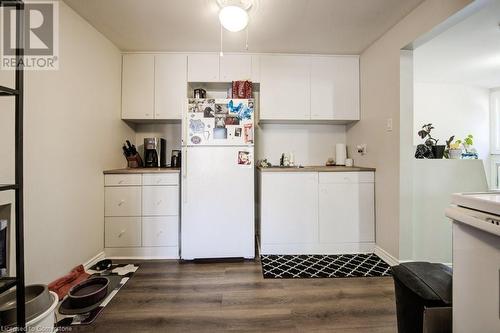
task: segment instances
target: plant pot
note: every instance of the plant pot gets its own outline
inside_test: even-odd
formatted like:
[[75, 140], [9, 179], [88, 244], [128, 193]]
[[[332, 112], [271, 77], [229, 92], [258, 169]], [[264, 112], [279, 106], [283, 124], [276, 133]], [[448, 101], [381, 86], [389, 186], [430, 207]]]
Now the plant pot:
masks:
[[462, 149], [449, 149], [449, 158], [452, 159], [461, 159], [462, 155]]
[[436, 145], [431, 147], [434, 158], [435, 159], [442, 159], [444, 156], [444, 154], [446, 147], [445, 145]]

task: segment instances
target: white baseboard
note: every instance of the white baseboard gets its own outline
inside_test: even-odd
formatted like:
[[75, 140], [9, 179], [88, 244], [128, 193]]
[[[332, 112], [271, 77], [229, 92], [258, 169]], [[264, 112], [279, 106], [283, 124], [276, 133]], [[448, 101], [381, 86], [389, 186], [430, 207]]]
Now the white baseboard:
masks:
[[104, 250], [93, 257], [83, 264], [85, 270], [87, 270], [95, 264], [101, 260], [105, 259], [105, 255]]
[[373, 253], [375, 244], [373, 243], [336, 243], [332, 244], [303, 243], [299, 244], [260, 244], [260, 254], [267, 255], [331, 255], [344, 254], [367, 253]]
[[376, 245], [374, 249], [374, 253], [378, 256], [388, 264], [392, 266], [398, 265], [400, 262], [399, 260], [380, 247]]

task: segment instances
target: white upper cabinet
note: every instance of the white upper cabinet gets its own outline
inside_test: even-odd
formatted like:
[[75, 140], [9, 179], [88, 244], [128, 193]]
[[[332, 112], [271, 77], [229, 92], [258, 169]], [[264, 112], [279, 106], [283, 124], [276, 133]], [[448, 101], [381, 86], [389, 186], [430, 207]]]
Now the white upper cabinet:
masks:
[[311, 58], [311, 120], [359, 120], [359, 56], [315, 56]]
[[122, 73], [122, 119], [153, 119], [154, 115], [154, 72], [155, 68], [154, 59], [154, 55], [144, 54], [128, 54], [123, 56]]
[[155, 91], [154, 95], [155, 109], [155, 119], [181, 119], [182, 112], [185, 106], [185, 102], [187, 94], [187, 56], [180, 54], [164, 54], [155, 56]]
[[215, 82], [219, 81], [219, 54], [213, 53], [215, 54], [188, 54], [188, 82]]
[[220, 81], [224, 82], [228, 82], [242, 80], [252, 80], [252, 56], [250, 55], [226, 54], [220, 58]]
[[260, 120], [310, 120], [310, 56], [291, 56], [265, 55], [260, 57], [260, 80], [261, 84], [260, 89]]

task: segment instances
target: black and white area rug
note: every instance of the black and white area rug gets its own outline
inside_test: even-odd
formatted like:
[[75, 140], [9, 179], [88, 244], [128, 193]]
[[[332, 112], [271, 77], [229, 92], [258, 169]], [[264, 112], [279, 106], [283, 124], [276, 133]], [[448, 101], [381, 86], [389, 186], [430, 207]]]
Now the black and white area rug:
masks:
[[262, 269], [264, 278], [275, 278], [279, 279], [300, 278], [335, 278], [358, 277], [373, 277], [390, 276], [390, 266], [375, 254], [346, 254], [342, 255], [261, 255], [261, 261]]

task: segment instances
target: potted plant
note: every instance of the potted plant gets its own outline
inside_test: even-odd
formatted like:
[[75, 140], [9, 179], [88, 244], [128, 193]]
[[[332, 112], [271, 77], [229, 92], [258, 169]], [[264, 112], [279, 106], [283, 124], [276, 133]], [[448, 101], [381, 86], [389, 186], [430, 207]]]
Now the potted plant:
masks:
[[466, 152], [471, 152], [473, 148], [473, 136], [474, 135], [470, 134], [465, 138], [464, 138], [463, 143], [464, 149], [465, 147]]
[[445, 153], [445, 157], [451, 159], [460, 159], [462, 155], [462, 150], [461, 146], [462, 142], [461, 140], [456, 140], [453, 144], [454, 136], [453, 136], [448, 140], [446, 141], [447, 145], [447, 149]]
[[431, 132], [434, 128], [431, 123], [427, 124], [424, 124], [418, 134], [422, 139], [426, 139], [425, 144], [431, 151], [432, 153], [432, 158], [437, 159], [442, 159], [444, 156], [445, 151], [446, 147], [445, 145], [439, 145], [437, 144], [439, 140], [434, 138], [431, 136]]

